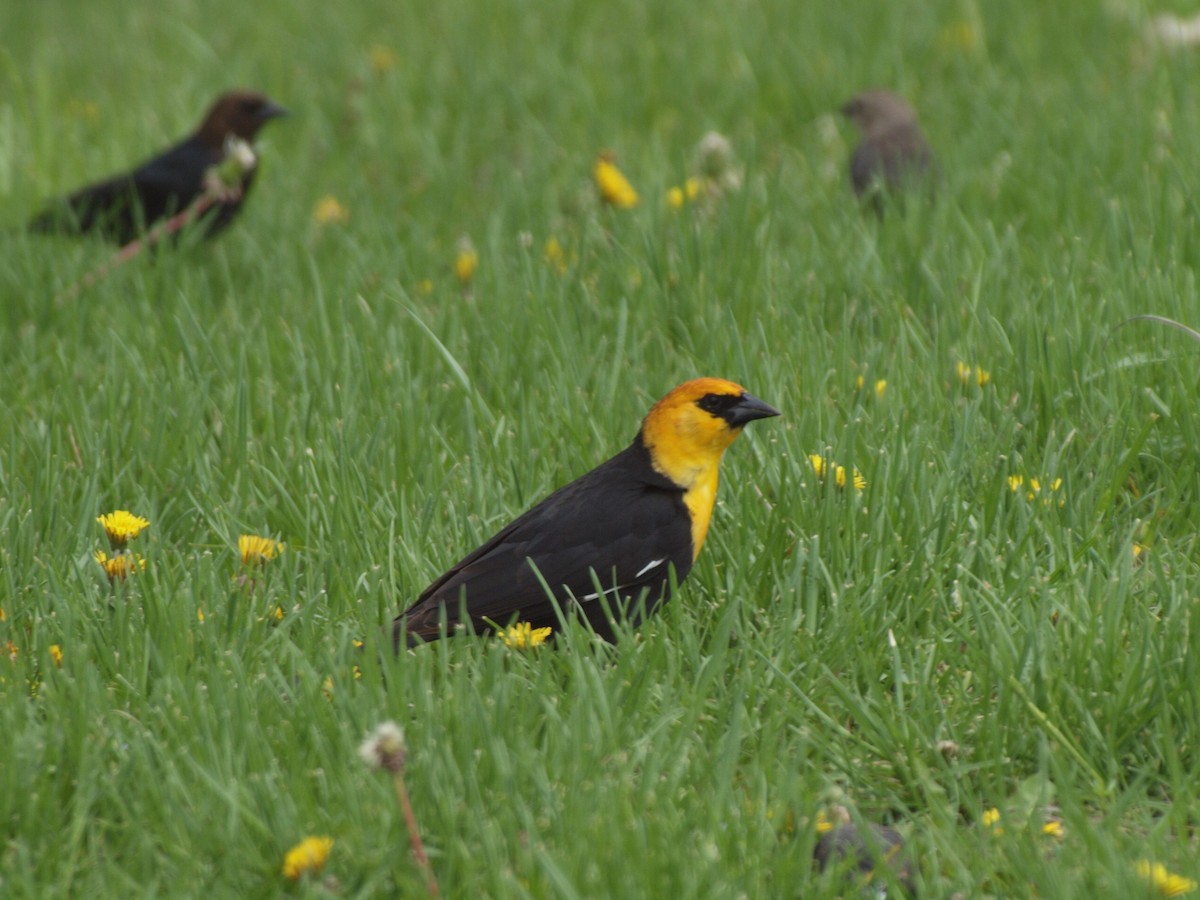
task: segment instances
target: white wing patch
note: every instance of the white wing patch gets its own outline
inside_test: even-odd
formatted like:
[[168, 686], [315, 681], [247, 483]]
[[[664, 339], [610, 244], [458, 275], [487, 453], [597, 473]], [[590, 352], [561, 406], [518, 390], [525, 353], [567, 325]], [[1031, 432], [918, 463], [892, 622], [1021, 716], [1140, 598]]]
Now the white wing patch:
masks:
[[653, 560], [647, 564], [640, 570], [636, 574], [634, 577], [635, 579], [639, 578], [648, 572], [666, 562], [666, 558], [660, 558], [662, 559]]
[[[644, 566], [635, 574], [634, 579], [640, 578], [647, 573], [667, 562], [666, 558], [662, 558], [651, 561]], [[580, 602], [598, 600], [602, 593], [597, 592], [593, 592], [578, 598]], [[625, 589], [628, 585], [621, 585], [601, 592], [606, 595], [610, 595]]]

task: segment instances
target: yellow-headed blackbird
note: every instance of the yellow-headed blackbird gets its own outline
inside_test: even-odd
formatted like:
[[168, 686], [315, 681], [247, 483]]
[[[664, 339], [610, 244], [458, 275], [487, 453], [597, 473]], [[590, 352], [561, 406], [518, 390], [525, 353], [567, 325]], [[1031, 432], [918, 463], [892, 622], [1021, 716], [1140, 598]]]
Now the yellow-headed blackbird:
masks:
[[[229, 137], [250, 143], [264, 123], [287, 112], [262, 94], [247, 90], [225, 92], [214, 102], [196, 133], [132, 170], [84, 187], [55, 202], [29, 223], [34, 231], [74, 234], [94, 232], [123, 245], [131, 242], [157, 222], [184, 210], [205, 191], [205, 173], [225, 160]], [[203, 218], [207, 236], [212, 236], [231, 223], [252, 183], [255, 171], [252, 166], [244, 175], [239, 196], [218, 204]]]
[[609, 615], [625, 615], [632, 625], [669, 597], [672, 570], [677, 583], [685, 579], [705, 540], [714, 503], [721, 455], [749, 421], [780, 415], [777, 410], [728, 380], [702, 377], [679, 385], [651, 408], [631, 445], [593, 470], [548, 496], [442, 575], [393, 623], [395, 648], [399, 649], [406, 636], [410, 645], [436, 639], [464, 624], [478, 630], [490, 621], [504, 627], [514, 618], [537, 627], [558, 627], [559, 620], [542, 580], [565, 611], [576, 610], [606, 640], [615, 637]]
[[932, 176], [933, 154], [919, 124], [915, 110], [907, 101], [890, 91], [875, 89], [861, 93], [843, 105], [840, 111], [860, 128], [863, 138], [854, 151], [849, 166], [852, 185], [858, 197], [872, 200], [877, 211], [881, 211], [879, 192], [891, 192], [926, 181]]

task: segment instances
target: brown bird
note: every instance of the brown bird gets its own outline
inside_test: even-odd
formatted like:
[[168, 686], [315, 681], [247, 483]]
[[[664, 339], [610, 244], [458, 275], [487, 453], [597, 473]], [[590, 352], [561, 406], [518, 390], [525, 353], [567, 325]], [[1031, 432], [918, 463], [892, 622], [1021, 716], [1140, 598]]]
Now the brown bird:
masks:
[[559, 626], [556, 604], [565, 612], [577, 611], [604, 639], [614, 639], [611, 617], [635, 623], [669, 598], [672, 581], [683, 583], [704, 543], [715, 499], [721, 456], [749, 422], [780, 413], [733, 382], [703, 377], [679, 385], [651, 408], [631, 446], [534, 506], [434, 581], [392, 625], [396, 650], [407, 639], [410, 645], [452, 634], [460, 624], [475, 629], [508, 625], [514, 618], [538, 628]]
[[[205, 190], [205, 174], [223, 162], [230, 149], [230, 138], [250, 143], [265, 123], [287, 112], [259, 92], [235, 89], [219, 96], [194, 134], [130, 171], [87, 186], [55, 202], [29, 222], [31, 229], [40, 232], [75, 234], [95, 232], [124, 246], [137, 238], [157, 222], [187, 209]], [[227, 227], [239, 210], [255, 176], [253, 165], [242, 175], [241, 190], [215, 204], [202, 219], [206, 235], [211, 237]]]
[[831, 866], [852, 870], [866, 884], [876, 885], [875, 896], [886, 897], [886, 878], [880, 875], [881, 868], [889, 871], [890, 876], [907, 892], [911, 892], [913, 887], [912, 866], [905, 853], [903, 838], [895, 829], [867, 822], [863, 828], [853, 824], [843, 824], [822, 835], [814, 848], [814, 859], [822, 872]]
[[860, 93], [841, 107], [841, 112], [861, 129], [862, 140], [853, 152], [849, 168], [853, 188], [860, 199], [869, 199], [878, 211], [882, 211], [880, 193], [891, 193], [929, 181], [933, 173], [934, 160], [932, 152], [919, 124], [915, 110], [906, 100], [889, 91], [876, 89]]

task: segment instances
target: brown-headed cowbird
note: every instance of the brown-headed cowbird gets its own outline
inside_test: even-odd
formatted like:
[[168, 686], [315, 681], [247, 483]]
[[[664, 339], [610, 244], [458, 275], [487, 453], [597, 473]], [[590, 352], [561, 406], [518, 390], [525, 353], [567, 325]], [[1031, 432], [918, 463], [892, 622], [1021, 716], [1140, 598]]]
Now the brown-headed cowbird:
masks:
[[[259, 92], [236, 89], [222, 94], [211, 107], [195, 133], [133, 170], [87, 186], [52, 204], [30, 222], [30, 229], [41, 232], [76, 234], [95, 232], [124, 246], [137, 238], [158, 221], [186, 210], [205, 190], [205, 174], [224, 161], [232, 138], [249, 143], [265, 123], [287, 112]], [[255, 170], [252, 164], [242, 175], [241, 190], [215, 204], [201, 220], [207, 236], [213, 236], [231, 223], [253, 181]]]
[[862, 139], [854, 151], [850, 163], [850, 174], [853, 187], [859, 198], [871, 200], [877, 211], [881, 211], [880, 192], [892, 192], [931, 181], [934, 164], [933, 154], [918, 122], [916, 112], [907, 101], [891, 91], [876, 89], [860, 93], [841, 107], [841, 112], [861, 129]]

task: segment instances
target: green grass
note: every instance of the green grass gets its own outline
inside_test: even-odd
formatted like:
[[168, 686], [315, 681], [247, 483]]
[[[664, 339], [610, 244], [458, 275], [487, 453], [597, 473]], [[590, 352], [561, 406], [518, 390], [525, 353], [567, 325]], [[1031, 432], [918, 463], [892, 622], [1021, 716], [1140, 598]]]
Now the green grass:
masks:
[[[1152, 312], [1197, 326], [1200, 55], [1153, 51], [1140, 37], [1148, 13], [1131, 4], [840, 4], [612, 3], [82, 4], [6, 4], [0, 18], [0, 188], [6, 232], [0, 258], [0, 642], [0, 753], [0, 892], [7, 896], [422, 896], [391, 784], [358, 761], [358, 743], [385, 718], [404, 725], [409, 747], [407, 784], [445, 897], [833, 897], [854, 892], [810, 863], [817, 812], [842, 804], [857, 818], [895, 824], [912, 848], [921, 896], [1150, 896], [1134, 869], [1146, 857], [1194, 879], [1200, 771], [1198, 348], [1176, 331], [1126, 317]], [[785, 413], [751, 428], [730, 451], [708, 545], [675, 602], [614, 649], [568, 633], [555, 649], [519, 655], [490, 640], [447, 642], [395, 659], [379, 645], [389, 620], [446, 567], [528, 505], [626, 445], [652, 401], [696, 375], [732, 377]], [[190, 129], [218, 90], [257, 86], [294, 112], [264, 132], [262, 173], [241, 220], [217, 242], [138, 257], [69, 301], [55, 300], [112, 254], [104, 244], [28, 236], [19, 227], [43, 199], [130, 163]], [[853, 205], [843, 165], [857, 135], [833, 113], [859, 87], [891, 85], [916, 102], [943, 166], [938, 204], [876, 223]], [[711, 213], [668, 210], [662, 195], [685, 177], [694, 145], [709, 128], [729, 136], [745, 169], [745, 186]], [[95, 516], [122, 507], [148, 517], [145, 573], [111, 587], [91, 557], [105, 542]], [[594, 154], [613, 148], [643, 201], [624, 213], [598, 208], [588, 179]], [[324, 880], [284, 881], [283, 854], [307, 834], [336, 839]], [[288, 549], [246, 585], [235, 584], [239, 533], [276, 535]], [[818, 482], [807, 458], [817, 452], [864, 473], [862, 493]], [[468, 234], [481, 259], [469, 296], [453, 277], [455, 247]], [[351, 211], [348, 223], [318, 226], [312, 211], [329, 194]], [[986, 386], [959, 384], [958, 361], [990, 372]], [[550, 237], [567, 252], [563, 273], [542, 257]], [[1018, 474], [1043, 485], [1032, 501], [1008, 484]], [[1040, 834], [1048, 808], [1063, 821], [1062, 840]], [[999, 835], [979, 822], [988, 808], [1002, 811]], [[393, 68], [372, 68], [374, 46], [390, 50]]]

